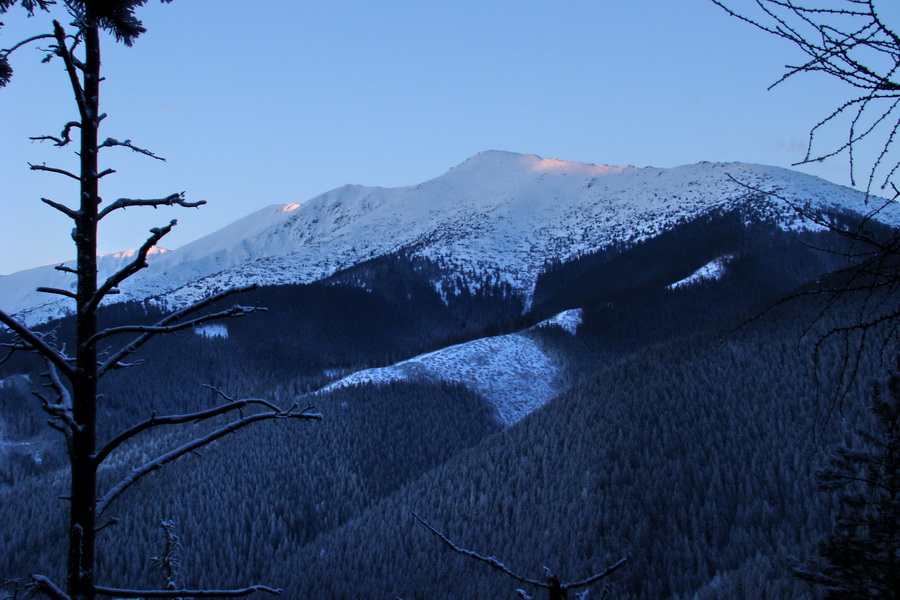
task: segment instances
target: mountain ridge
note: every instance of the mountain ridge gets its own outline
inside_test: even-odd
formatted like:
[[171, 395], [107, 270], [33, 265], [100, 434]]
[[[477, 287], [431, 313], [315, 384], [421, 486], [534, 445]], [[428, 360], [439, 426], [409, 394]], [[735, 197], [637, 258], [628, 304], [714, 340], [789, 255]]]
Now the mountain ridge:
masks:
[[[153, 258], [150, 267], [122, 285], [122, 293], [109, 301], [153, 300], [175, 309], [223, 288], [251, 283], [270, 285], [315, 281], [371, 258], [403, 250], [444, 263], [450, 273], [462, 270], [495, 273], [528, 301], [539, 271], [548, 260], [566, 260], [617, 242], [647, 239], [678, 222], [713, 211], [743, 206], [790, 229], [811, 227], [793, 209], [753, 190], [774, 191], [796, 203], [819, 210], [870, 212], [863, 193], [783, 168], [738, 163], [700, 163], [671, 168], [594, 165], [493, 150], [479, 153], [441, 175], [420, 184], [396, 188], [345, 185], [304, 202], [264, 207], [205, 237]], [[31, 290], [37, 285], [70, 288], [72, 277], [45, 267], [8, 275], [0, 280], [0, 307], [32, 324], [67, 314], [68, 299], [42, 297]], [[878, 219], [900, 225], [899, 212], [892, 206]]]

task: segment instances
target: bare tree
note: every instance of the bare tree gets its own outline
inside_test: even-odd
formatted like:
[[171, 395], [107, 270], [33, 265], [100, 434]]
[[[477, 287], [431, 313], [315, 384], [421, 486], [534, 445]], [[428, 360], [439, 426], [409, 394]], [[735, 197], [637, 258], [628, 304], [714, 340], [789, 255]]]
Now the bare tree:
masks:
[[[793, 207], [810, 221], [849, 240], [848, 251], [842, 251], [848, 266], [827, 278], [824, 284], [802, 294], [825, 295], [826, 303], [820, 317], [837, 304], [849, 302], [856, 310], [851, 323], [828, 330], [815, 344], [816, 358], [823, 343], [836, 338], [843, 344], [843, 362], [834, 409], [846, 395], [858, 373], [864, 347], [872, 336], [879, 336], [882, 354], [895, 353], [900, 333], [900, 229], [878, 228], [872, 221], [879, 212], [900, 200], [897, 178], [900, 165], [896, 144], [900, 123], [900, 36], [878, 12], [893, 0], [753, 0], [743, 12], [729, 7], [737, 1], [711, 0], [732, 15], [768, 33], [789, 41], [806, 56], [799, 64], [787, 66], [784, 74], [774, 85], [800, 74], [820, 73], [844, 83], [851, 95], [811, 128], [805, 157], [796, 164], [804, 164], [846, 154], [852, 183], [856, 185], [858, 171], [867, 172], [865, 186], [867, 197], [875, 190], [886, 190], [889, 199], [874, 201], [872, 210], [857, 224], [809, 213], [802, 207]], [[873, 408], [874, 426], [857, 432], [863, 447], [839, 449], [828, 468], [818, 473], [822, 488], [842, 491], [832, 533], [820, 546], [820, 559], [795, 570], [796, 575], [824, 586], [829, 598], [897, 598], [900, 587], [898, 576], [898, 542], [900, 538], [900, 482], [898, 478], [898, 454], [900, 447], [900, 378], [895, 372], [876, 396]], [[822, 147], [819, 141], [824, 134], [834, 129], [843, 134], [839, 143]], [[872, 158], [860, 165], [859, 156], [870, 151]], [[778, 197], [769, 190], [756, 190]]]
[[[874, 221], [900, 199], [896, 178], [900, 169], [900, 155], [896, 145], [900, 123], [900, 36], [878, 12], [891, 0], [744, 0], [710, 0], [731, 15], [767, 33], [787, 41], [800, 51], [801, 61], [786, 66], [783, 74], [771, 87], [798, 76], [821, 74], [844, 83], [849, 96], [811, 126], [805, 155], [795, 166], [846, 156], [851, 180], [854, 186], [862, 175], [870, 211], [856, 222], [813, 213], [802, 206], [796, 206], [773, 190], [757, 189], [752, 190], [782, 200], [816, 226], [834, 232], [846, 240], [845, 250], [839, 250], [847, 265], [801, 295], [817, 294], [825, 298], [820, 318], [840, 303], [852, 303], [856, 312], [848, 324], [825, 331], [815, 345], [816, 358], [825, 343], [834, 341], [843, 347], [843, 362], [831, 409], [841, 405], [859, 371], [863, 347], [870, 342], [880, 343], [884, 354], [892, 352], [900, 336], [900, 230], [882, 227]], [[874, 197], [875, 193], [886, 195], [887, 199]]]
[[[53, 19], [51, 30], [0, 50], [0, 86], [9, 83], [12, 72], [8, 58], [15, 51], [38, 43], [45, 44], [45, 61], [62, 61], [77, 110], [77, 118], [65, 123], [59, 135], [44, 135], [33, 138], [62, 147], [74, 146], [73, 134], [77, 134], [80, 169], [77, 173], [44, 164], [29, 166], [32, 170], [60, 175], [78, 184], [78, 201], [75, 207], [43, 197], [42, 201], [72, 220], [77, 259], [75, 268], [61, 265], [56, 268], [74, 277], [72, 289], [38, 288], [42, 292], [72, 300], [76, 324], [74, 345], [69, 348], [0, 310], [0, 322], [15, 336], [7, 351], [28, 351], [38, 354], [46, 365], [44, 390], [34, 393], [50, 418], [49, 424], [64, 435], [70, 464], [71, 488], [69, 498], [67, 577], [64, 587], [42, 574], [31, 575], [31, 588], [55, 600], [92, 600], [98, 595], [126, 598], [235, 597], [260, 591], [279, 593], [275, 589], [259, 585], [227, 590], [153, 590], [119, 589], [100, 585], [95, 575], [96, 533], [116, 520], [100, 523], [106, 509], [125, 491], [151, 473], [197, 449], [253, 423], [279, 419], [316, 420], [323, 418], [310, 407], [293, 406], [285, 410], [263, 399], [237, 399], [215, 388], [223, 404], [190, 414], [154, 415], [105, 441], [98, 439], [98, 387], [104, 375], [133, 366], [132, 355], [150, 340], [161, 335], [174, 333], [214, 319], [242, 317], [263, 309], [239, 304], [223, 309], [213, 307], [219, 302], [254, 286], [226, 290], [166, 316], [153, 325], [130, 325], [101, 329], [96, 316], [102, 302], [131, 277], [148, 266], [148, 253], [176, 224], [176, 220], [153, 230], [128, 264], [102, 281], [98, 276], [97, 247], [99, 222], [115, 211], [131, 207], [199, 207], [204, 201], [189, 202], [181, 192], [153, 199], [121, 198], [103, 206], [99, 189], [102, 180], [115, 172], [110, 168], [100, 169], [100, 153], [119, 147], [156, 159], [163, 159], [127, 140], [100, 139], [100, 127], [106, 115], [101, 112], [101, 33], [106, 30], [129, 47], [144, 30], [133, 11], [147, 0], [63, 0], [59, 6], [69, 14], [69, 26]], [[114, 450], [150, 429], [209, 420], [224, 415], [228, 423], [152, 459], [127, 474], [109, 489], [98, 489], [97, 471]], [[0, 14], [19, 5], [31, 15], [54, 10], [54, 0], [0, 0]]]
[[[892, 184], [900, 165], [895, 143], [900, 125], [900, 37], [881, 17], [877, 7], [887, 5], [891, 0], [829, 0], [816, 2], [787, 0], [755, 0], [744, 2], [751, 7], [742, 13], [730, 7], [738, 2], [725, 0], [711, 0], [731, 15], [768, 33], [788, 41], [801, 51], [805, 59], [797, 64], [787, 65], [785, 73], [770, 88], [801, 74], [820, 73], [844, 83], [851, 95], [810, 129], [806, 154], [795, 166], [817, 162], [847, 153], [851, 180], [855, 186], [859, 169], [858, 153], [865, 149], [874, 151], [874, 159], [862, 168], [866, 173], [866, 191], [889, 189], [898, 194]], [[829, 131], [837, 131], [842, 142], [823, 146], [818, 141]]]
[[[628, 562], [628, 557], [622, 558], [602, 571], [581, 580], [565, 583], [561, 582], [557, 575], [549, 567], [544, 567], [544, 579], [542, 580], [523, 576], [513, 571], [495, 557], [483, 555], [458, 545], [444, 534], [439, 531], [413, 511], [412, 515], [433, 534], [441, 540], [448, 548], [457, 553], [477, 561], [481, 562], [521, 583], [547, 590], [548, 600], [563, 600], [568, 598], [568, 591], [588, 587], [606, 578]], [[517, 593], [519, 597], [528, 600], [534, 600], [524, 590], [518, 589]]]

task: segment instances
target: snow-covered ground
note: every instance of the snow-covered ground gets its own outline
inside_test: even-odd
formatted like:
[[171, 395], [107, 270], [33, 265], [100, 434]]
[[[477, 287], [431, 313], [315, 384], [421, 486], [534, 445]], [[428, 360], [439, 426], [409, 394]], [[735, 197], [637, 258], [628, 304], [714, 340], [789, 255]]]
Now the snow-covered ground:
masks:
[[[718, 209], [752, 205], [757, 212], [771, 217], [785, 228], [809, 227], [787, 204], [752, 189], [773, 191], [802, 206], [868, 212], [864, 194], [811, 176], [780, 168], [738, 163], [702, 163], [667, 169], [592, 165], [497, 151], [480, 153], [441, 176], [418, 185], [400, 188], [340, 187], [301, 204], [274, 205], [262, 209], [214, 233], [178, 249], [154, 256], [153, 265], [122, 285], [122, 293], [110, 301], [157, 298], [174, 308], [226, 287], [256, 283], [263, 285], [313, 281], [367, 259], [405, 248], [467, 272], [496, 273], [527, 299], [543, 265], [550, 259], [563, 260], [604, 247], [613, 241], [640, 240], [657, 234], [676, 223]], [[64, 288], [71, 285], [70, 276], [46, 267], [0, 277], [0, 307], [34, 323], [68, 311], [70, 300], [33, 292], [37, 285]], [[878, 216], [883, 221], [900, 225], [900, 212], [893, 206]], [[125, 258], [105, 259], [110, 266]]]
[[[506, 425], [512, 425], [531, 412], [542, 406], [560, 392], [558, 377], [563, 366], [542, 350], [539, 344], [524, 332], [483, 338], [418, 356], [391, 366], [359, 371], [330, 384], [316, 393], [323, 394], [340, 388], [368, 383], [384, 383], [407, 380], [460, 383], [479, 394], [496, 408], [499, 420]], [[557, 325], [574, 334], [581, 321], [581, 310], [566, 311], [534, 327]]]
[[215, 339], [217, 338], [226, 339], [230, 336], [226, 325], [222, 323], [207, 323], [193, 328], [194, 333], [197, 335], [207, 339]]
[[682, 287], [687, 287], [700, 282], [708, 280], [719, 280], [725, 275], [728, 264], [734, 259], [734, 255], [724, 255], [713, 260], [697, 270], [689, 276], [679, 281], [673, 283], [667, 286], [670, 289], [676, 289]]

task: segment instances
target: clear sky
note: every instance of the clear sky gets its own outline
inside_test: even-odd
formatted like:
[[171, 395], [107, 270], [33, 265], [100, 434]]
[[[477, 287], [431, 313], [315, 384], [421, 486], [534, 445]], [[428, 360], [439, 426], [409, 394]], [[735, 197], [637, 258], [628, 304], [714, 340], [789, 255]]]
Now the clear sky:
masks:
[[[149, 228], [179, 218], [179, 226], [162, 244], [173, 249], [271, 203], [302, 202], [345, 183], [390, 187], [415, 184], [437, 176], [482, 150], [496, 149], [591, 163], [668, 167], [700, 161], [741, 161], [787, 166], [803, 158], [808, 130], [847, 96], [841, 86], [824, 78], [798, 78], [767, 92], [787, 64], [801, 60], [795, 48], [733, 19], [707, 0], [497, 0], [413, 1], [183, 0], [164, 5], [152, 0], [138, 12], [148, 30], [131, 49], [105, 40], [104, 136], [128, 139], [169, 159], [164, 164], [116, 148], [105, 152], [105, 165], [119, 172], [105, 180], [104, 199], [161, 197], [180, 190], [211, 204], [199, 210], [132, 210], [113, 216], [101, 239], [102, 253], [138, 247]], [[71, 258], [70, 225], [63, 216], [38, 201], [42, 197], [74, 203], [74, 183], [57, 176], [28, 171], [27, 162], [74, 166], [71, 152], [28, 141], [29, 136], [58, 132], [75, 113], [60, 61], [40, 65], [43, 53], [23, 48], [10, 57], [16, 74], [0, 95], [0, 274]], [[19, 9], [3, 16], [0, 49], [46, 28], [47, 16], [26, 19]], [[846, 160], [838, 159], [804, 170], [847, 185]]]

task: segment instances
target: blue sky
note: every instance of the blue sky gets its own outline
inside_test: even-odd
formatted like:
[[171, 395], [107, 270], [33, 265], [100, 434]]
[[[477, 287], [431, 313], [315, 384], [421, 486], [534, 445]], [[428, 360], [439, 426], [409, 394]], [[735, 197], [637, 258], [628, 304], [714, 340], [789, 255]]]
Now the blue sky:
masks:
[[[379, 186], [412, 185], [436, 176], [482, 150], [497, 149], [591, 163], [668, 167], [700, 161], [741, 161], [787, 166], [803, 158], [809, 128], [846, 97], [846, 90], [825, 78], [798, 78], [767, 92], [786, 64], [800, 60], [795, 48], [735, 20], [707, 0], [605, 0], [421, 2], [390, 0], [378, 3], [341, 0], [323, 3], [288, 0], [177, 0], [171, 4], [148, 3], [139, 13], [149, 31], [131, 48], [105, 43], [104, 136], [130, 140], [167, 158], [164, 164], [117, 149], [105, 151], [106, 165], [119, 171], [106, 180], [103, 197], [160, 197], [179, 190], [211, 204], [199, 210], [128, 211], [112, 218], [101, 239], [102, 253], [138, 247], [149, 228], [177, 217], [179, 225], [162, 245], [175, 248], [270, 203], [300, 202], [345, 183]], [[68, 180], [28, 170], [26, 162], [71, 166], [75, 160], [68, 151], [28, 141], [28, 136], [57, 132], [75, 114], [60, 63], [40, 64], [41, 53], [24, 49], [10, 57], [16, 72], [9, 87], [0, 90], [0, 209], [0, 274], [72, 257], [68, 221], [38, 200], [72, 201], [76, 194]], [[20, 9], [4, 16], [0, 47], [7, 47], [47, 26], [45, 15], [26, 20]], [[849, 182], [844, 158], [801, 169], [845, 185]]]

